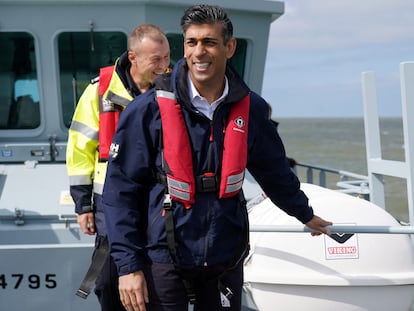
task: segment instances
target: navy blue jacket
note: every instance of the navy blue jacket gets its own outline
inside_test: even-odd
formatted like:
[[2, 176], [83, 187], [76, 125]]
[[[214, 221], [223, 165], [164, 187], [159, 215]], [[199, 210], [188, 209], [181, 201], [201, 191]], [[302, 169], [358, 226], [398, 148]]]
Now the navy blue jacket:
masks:
[[[112, 256], [114, 257], [120, 276], [142, 269], [144, 262], [171, 262], [166, 241], [165, 218], [163, 214], [164, 185], [160, 184], [154, 176], [156, 172], [163, 173], [161, 152], [162, 140], [159, 108], [152, 89], [131, 102], [121, 115], [117, 131], [114, 137], [112, 149], [113, 153], [109, 161], [103, 195], [104, 207]], [[211, 164], [215, 173], [220, 177], [220, 171], [223, 141], [223, 130], [231, 105], [250, 93], [251, 101], [249, 116], [247, 168], [273, 202], [290, 215], [294, 216], [304, 223], [308, 222], [313, 216], [313, 210], [308, 205], [308, 199], [300, 189], [299, 181], [290, 169], [285, 153], [284, 147], [276, 129], [268, 118], [268, 105], [262, 98], [250, 90], [231, 68], [227, 68], [226, 75], [229, 82], [229, 95], [217, 108], [211, 121], [192, 106], [188, 95], [187, 74], [188, 69], [183, 59], [174, 68], [171, 74], [163, 75], [154, 82], [155, 88], [173, 91], [182, 108], [189, 132], [193, 156], [195, 176], [204, 174], [208, 167], [207, 154], [211, 125], [213, 126], [214, 140]], [[239, 196], [220, 200], [216, 192], [196, 193], [195, 202], [189, 210], [176, 201], [174, 210], [175, 228], [175, 236], [180, 264], [186, 267], [229, 264], [234, 258], [236, 253], [247, 248], [247, 241], [244, 233], [248, 225], [245, 215], [245, 208], [241, 207]]]

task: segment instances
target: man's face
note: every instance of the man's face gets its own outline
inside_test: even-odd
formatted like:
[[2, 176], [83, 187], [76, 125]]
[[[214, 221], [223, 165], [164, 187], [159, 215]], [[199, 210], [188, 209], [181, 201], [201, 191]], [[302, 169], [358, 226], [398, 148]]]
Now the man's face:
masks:
[[167, 40], [163, 41], [162, 43], [155, 41], [148, 37], [145, 37], [139, 44], [138, 48], [133, 52], [129, 51], [129, 58], [134, 69], [133, 70], [133, 79], [141, 85], [148, 85], [154, 81], [157, 77], [165, 72], [169, 65], [170, 61], [170, 48]]
[[184, 53], [189, 69], [190, 76], [194, 84], [199, 91], [207, 86], [213, 86], [222, 85], [224, 77], [227, 59], [231, 58], [235, 52], [236, 43], [234, 38], [230, 39], [225, 45], [222, 33], [222, 24], [216, 23], [214, 24], [193, 25], [189, 26], [185, 33], [184, 44]]

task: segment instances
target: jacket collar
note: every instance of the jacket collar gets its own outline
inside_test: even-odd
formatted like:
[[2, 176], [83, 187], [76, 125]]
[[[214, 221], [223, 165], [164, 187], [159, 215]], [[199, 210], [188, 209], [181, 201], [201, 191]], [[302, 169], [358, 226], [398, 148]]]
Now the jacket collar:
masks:
[[[181, 104], [188, 109], [194, 109], [191, 105], [191, 101], [188, 90], [189, 89], [187, 80], [188, 68], [185, 58], [183, 58], [177, 62], [173, 69], [171, 76], [171, 80], [172, 88], [176, 96], [177, 101]], [[226, 76], [228, 80], [229, 86], [229, 91], [227, 96], [223, 103], [226, 104], [237, 102], [246, 96], [250, 91], [248, 87], [231, 66], [232, 65], [228, 64], [226, 70]]]
[[124, 52], [119, 58], [116, 64], [116, 72], [127, 90], [128, 90], [129, 94], [133, 97], [140, 95], [141, 93], [137, 87], [136, 86], [130, 74], [130, 70], [131, 64], [128, 58], [128, 52]]

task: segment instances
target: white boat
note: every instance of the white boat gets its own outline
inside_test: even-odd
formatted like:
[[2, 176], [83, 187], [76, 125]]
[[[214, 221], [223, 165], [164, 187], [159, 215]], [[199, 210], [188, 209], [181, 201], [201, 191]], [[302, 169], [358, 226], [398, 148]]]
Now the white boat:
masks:
[[[412, 244], [408, 235], [400, 234], [383, 234], [355, 233], [334, 234], [330, 237], [326, 236], [313, 237], [309, 234], [281, 231], [292, 226], [300, 227], [300, 223], [279, 209], [267, 198], [263, 196], [260, 202], [259, 196], [249, 210], [250, 226], [259, 228], [265, 225], [273, 225], [278, 232], [251, 232], [251, 253], [245, 264], [245, 288], [260, 311], [274, 311], [276, 306], [286, 306], [290, 310], [303, 310], [304, 306], [309, 310], [409, 310], [414, 301], [414, 256]], [[337, 226], [378, 226], [397, 227], [401, 225], [384, 210], [366, 200], [311, 184], [302, 183], [302, 189], [307, 195], [317, 214], [331, 220]]]
[[[57, 309], [64, 311], [99, 310], [99, 305], [93, 293], [86, 301], [74, 295], [89, 264], [95, 239], [80, 233], [69, 192], [65, 163], [67, 132], [76, 103], [89, 81], [97, 75], [99, 67], [110, 64], [126, 49], [126, 39], [131, 29], [141, 23], [154, 23], [164, 29], [170, 42], [172, 64], [182, 56], [182, 38], [179, 20], [185, 8], [194, 3], [188, 0], [55, 0], [0, 0], [0, 148], [0, 310], [15, 311]], [[409, 310], [412, 300], [409, 293], [413, 291], [413, 249], [409, 234], [353, 234], [342, 244], [328, 237], [312, 237], [306, 232], [284, 232], [286, 225], [298, 227], [294, 220], [282, 213], [263, 196], [254, 184], [246, 180], [245, 187], [250, 209], [252, 251], [246, 263], [243, 311], [292, 310], [330, 310], [334, 307], [341, 310]], [[213, 3], [226, 7], [235, 26], [235, 36], [238, 40], [238, 49], [232, 63], [251, 88], [260, 94], [265, 63], [270, 24], [285, 12], [282, 1], [218, 0]], [[381, 207], [381, 185], [374, 177], [376, 167], [387, 168], [388, 163], [371, 162], [370, 176], [362, 182], [370, 187], [370, 198], [376, 204], [309, 184], [303, 184], [303, 189], [311, 199], [318, 214], [339, 224], [352, 225], [402, 227]], [[259, 225], [270, 225], [275, 232], [260, 232]], [[411, 166], [392, 164], [402, 171], [411, 172]]]

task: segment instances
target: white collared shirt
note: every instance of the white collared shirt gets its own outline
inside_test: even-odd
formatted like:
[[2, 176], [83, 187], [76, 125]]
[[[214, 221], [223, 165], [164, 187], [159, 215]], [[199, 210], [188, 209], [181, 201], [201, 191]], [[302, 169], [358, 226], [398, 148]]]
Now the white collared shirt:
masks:
[[196, 109], [207, 117], [212, 120], [214, 112], [217, 107], [225, 98], [228, 94], [229, 89], [227, 77], [225, 75], [225, 86], [222, 95], [216, 100], [210, 104], [208, 102], [205, 98], [201, 96], [195, 87], [191, 79], [189, 73], [187, 76], [189, 88], [189, 95], [191, 102]]

